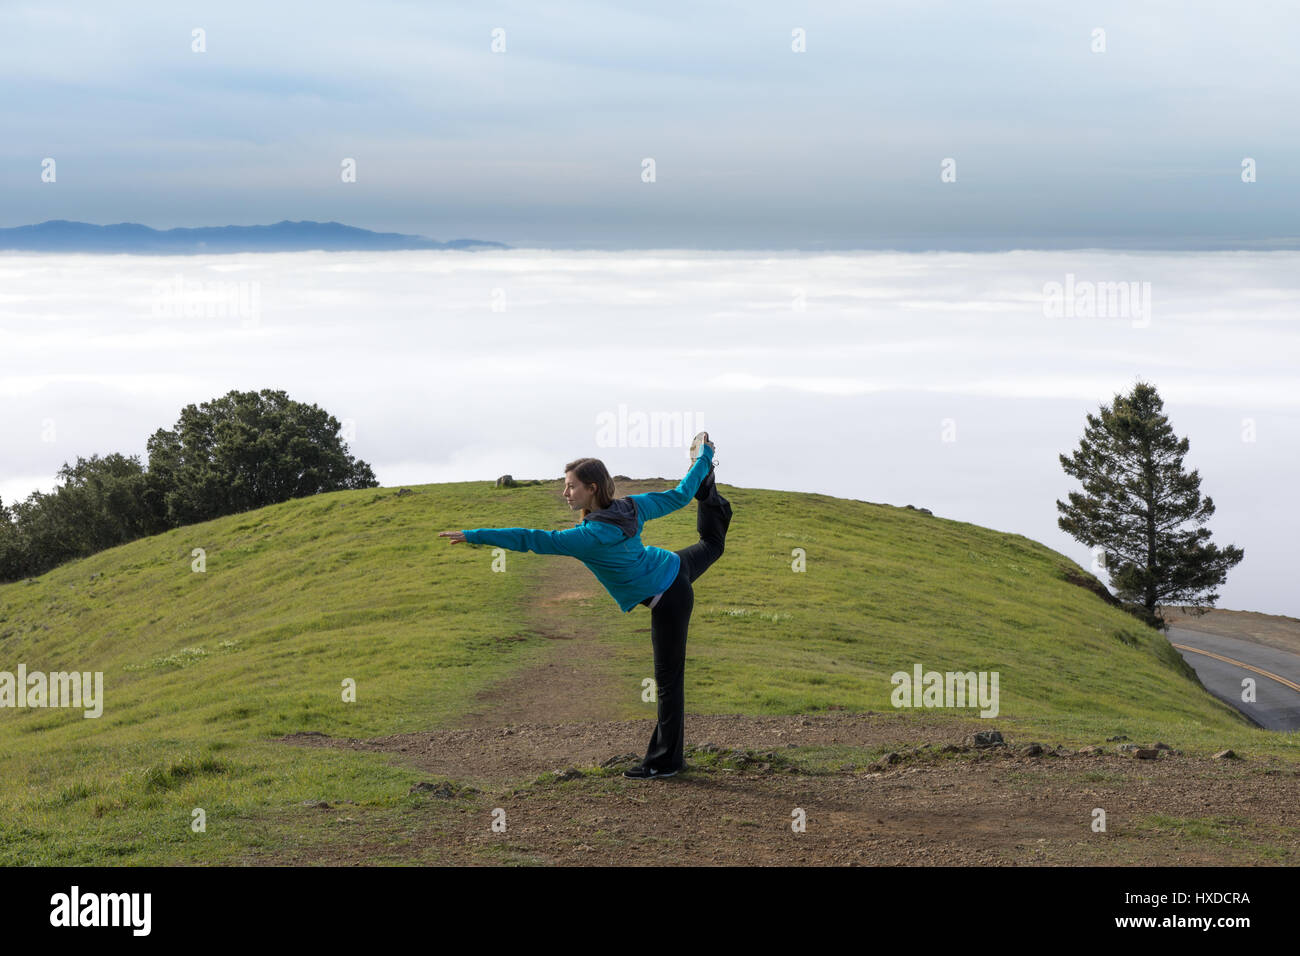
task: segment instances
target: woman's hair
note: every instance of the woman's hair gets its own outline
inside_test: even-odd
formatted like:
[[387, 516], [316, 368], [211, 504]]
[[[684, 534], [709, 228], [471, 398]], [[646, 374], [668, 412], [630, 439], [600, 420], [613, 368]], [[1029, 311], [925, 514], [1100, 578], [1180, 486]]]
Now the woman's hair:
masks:
[[[607, 508], [615, 498], [615, 484], [602, 460], [591, 458], [580, 458], [566, 465], [565, 473], [574, 472], [577, 479], [585, 487], [593, 483], [596, 485], [595, 502], [598, 508]], [[580, 515], [585, 519], [593, 509], [583, 508]]]

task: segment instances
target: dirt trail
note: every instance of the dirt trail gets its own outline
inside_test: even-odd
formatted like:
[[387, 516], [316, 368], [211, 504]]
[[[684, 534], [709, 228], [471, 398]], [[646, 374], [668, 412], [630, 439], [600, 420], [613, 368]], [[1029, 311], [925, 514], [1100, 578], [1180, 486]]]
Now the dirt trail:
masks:
[[[903, 865], [1294, 865], [1300, 862], [1300, 769], [1269, 759], [1223, 760], [1180, 754], [1142, 761], [1117, 754], [1112, 743], [1098, 754], [1050, 748], [1031, 756], [1020, 739], [987, 751], [965, 745], [964, 732], [989, 729], [988, 722], [920, 720], [879, 713], [761, 717], [687, 715], [687, 771], [664, 781], [624, 779], [619, 771], [640, 755], [652, 721], [520, 724], [492, 729], [459, 729], [358, 740], [311, 737], [285, 738], [288, 743], [386, 753], [431, 775], [424, 802], [386, 833], [359, 826], [350, 841], [318, 850], [246, 862], [291, 864], [409, 862], [478, 865], [507, 862], [548, 864]], [[864, 754], [832, 753], [819, 760], [804, 748], [836, 745], [872, 748]], [[493, 832], [490, 821], [498, 807], [507, 814], [508, 833]], [[1095, 808], [1106, 810], [1107, 831], [1092, 831]], [[806, 831], [796, 833], [790, 824], [800, 809], [806, 814]], [[356, 811], [336, 807], [308, 812], [354, 815]]]
[[[591, 768], [615, 760], [623, 768], [642, 756], [656, 721], [652, 719], [617, 721], [588, 721], [552, 724], [513, 722], [491, 728], [462, 728], [361, 739], [312, 736], [283, 739], [301, 744], [398, 753], [411, 765], [434, 774], [481, 786], [528, 782], [545, 773], [572, 768]], [[989, 729], [978, 722], [916, 721], [883, 714], [842, 714], [807, 716], [698, 715], [686, 713], [687, 751], [696, 752], [710, 744], [722, 750], [744, 749], [758, 751], [795, 746], [839, 745], [872, 748], [901, 747], [926, 742], [940, 748], [947, 744], [961, 744], [965, 733]]]
[[575, 721], [610, 719], [618, 715], [614, 700], [627, 691], [619, 686], [611, 672], [612, 650], [600, 642], [598, 633], [572, 611], [605, 597], [605, 592], [586, 569], [569, 557], [547, 556], [540, 572], [537, 589], [530, 599], [527, 611], [528, 624], [549, 639], [544, 658], [478, 695], [475, 708], [465, 713], [460, 723], [465, 728], [498, 728], [521, 722], [541, 721], [561, 723]]

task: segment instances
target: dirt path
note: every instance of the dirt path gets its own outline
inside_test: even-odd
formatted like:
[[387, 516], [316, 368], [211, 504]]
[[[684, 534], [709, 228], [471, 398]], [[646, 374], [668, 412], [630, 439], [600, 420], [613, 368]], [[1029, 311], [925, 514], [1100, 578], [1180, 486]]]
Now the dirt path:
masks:
[[625, 692], [611, 672], [612, 652], [574, 610], [606, 597], [604, 591], [588, 570], [570, 558], [550, 555], [544, 559], [536, 590], [530, 599], [527, 611], [528, 624], [549, 639], [543, 659], [478, 695], [474, 708], [464, 714], [460, 725], [466, 728], [500, 728], [516, 723], [540, 721], [561, 723], [575, 721], [612, 719], [620, 714], [614, 703], [618, 695]]
[[[990, 729], [987, 722], [921, 720], [879, 713], [760, 717], [687, 715], [687, 771], [666, 781], [630, 781], [619, 772], [640, 755], [651, 721], [520, 724], [492, 729], [460, 729], [359, 740], [304, 737], [285, 742], [377, 752], [432, 775], [420, 804], [388, 833], [356, 827], [351, 841], [320, 851], [247, 862], [306, 863], [586, 864], [885, 865], [1208, 865], [1300, 863], [1300, 769], [1268, 759], [1222, 760], [1178, 754], [1142, 761], [1116, 753], [1112, 742], [1100, 753], [1075, 752], [1041, 741], [1047, 750], [1032, 756], [1018, 739], [988, 751], [965, 745], [965, 732]], [[1096, 807], [1107, 812], [1106, 832], [1091, 830]], [[507, 833], [490, 829], [496, 809], [506, 812]], [[800, 834], [790, 826], [799, 809], [806, 814], [807, 828]], [[807, 750], [848, 745], [869, 749], [861, 752]]]

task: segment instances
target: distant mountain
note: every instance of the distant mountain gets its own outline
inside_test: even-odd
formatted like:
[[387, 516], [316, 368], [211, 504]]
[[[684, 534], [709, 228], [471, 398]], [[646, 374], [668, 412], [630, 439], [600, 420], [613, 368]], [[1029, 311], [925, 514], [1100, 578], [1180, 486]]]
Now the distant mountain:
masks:
[[379, 233], [334, 222], [282, 221], [273, 225], [176, 228], [161, 231], [135, 223], [100, 225], [54, 219], [40, 224], [0, 229], [0, 251], [31, 251], [155, 254], [187, 254], [326, 250], [332, 251], [509, 248], [500, 242], [462, 239], [443, 242], [414, 235]]

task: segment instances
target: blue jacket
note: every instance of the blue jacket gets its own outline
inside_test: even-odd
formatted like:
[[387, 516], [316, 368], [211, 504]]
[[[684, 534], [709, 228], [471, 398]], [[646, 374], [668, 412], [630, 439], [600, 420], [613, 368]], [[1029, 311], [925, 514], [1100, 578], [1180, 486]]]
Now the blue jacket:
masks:
[[574, 528], [561, 531], [514, 528], [462, 530], [467, 542], [541, 554], [557, 554], [575, 557], [588, 567], [625, 613], [647, 598], [671, 587], [680, 569], [680, 557], [673, 551], [643, 544], [639, 536], [645, 522], [678, 510], [690, 502], [707, 474], [713, 449], [707, 444], [701, 448], [701, 454], [675, 489], [669, 491], [644, 493], [616, 499], [607, 508], [593, 511]]

